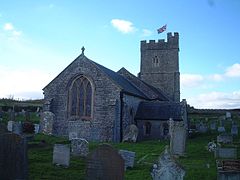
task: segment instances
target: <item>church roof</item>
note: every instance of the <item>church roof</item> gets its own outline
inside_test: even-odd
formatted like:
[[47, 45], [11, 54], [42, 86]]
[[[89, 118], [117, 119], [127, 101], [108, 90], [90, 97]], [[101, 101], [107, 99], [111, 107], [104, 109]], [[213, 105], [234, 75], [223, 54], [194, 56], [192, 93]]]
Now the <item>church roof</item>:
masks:
[[138, 107], [135, 117], [136, 120], [167, 120], [170, 118], [172, 118], [174, 120], [182, 120], [181, 109], [181, 104], [176, 102], [164, 101], [160, 102], [141, 102]]
[[124, 92], [125, 92], [139, 96], [144, 97], [142, 98], [147, 98], [147, 96], [141, 91], [132, 84], [125, 78], [119, 74], [99, 64], [93, 61], [92, 61], [95, 65], [111, 79], [117, 84], [121, 87], [123, 88]]
[[128, 71], [124, 68], [121, 68], [117, 73], [121, 75], [129, 81], [136, 87], [141, 91], [150, 99], [154, 99], [164, 101], [170, 101], [166, 94], [160, 90], [146, 83], [139, 78], [135, 76]]

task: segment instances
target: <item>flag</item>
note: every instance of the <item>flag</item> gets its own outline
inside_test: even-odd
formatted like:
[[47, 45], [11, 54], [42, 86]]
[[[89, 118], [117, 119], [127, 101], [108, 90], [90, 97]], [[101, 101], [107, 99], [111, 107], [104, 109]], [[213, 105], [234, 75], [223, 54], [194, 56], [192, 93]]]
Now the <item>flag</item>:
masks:
[[165, 25], [158, 29], [157, 30], [158, 34], [164, 32], [166, 30], [167, 26], [167, 24], [165, 24]]

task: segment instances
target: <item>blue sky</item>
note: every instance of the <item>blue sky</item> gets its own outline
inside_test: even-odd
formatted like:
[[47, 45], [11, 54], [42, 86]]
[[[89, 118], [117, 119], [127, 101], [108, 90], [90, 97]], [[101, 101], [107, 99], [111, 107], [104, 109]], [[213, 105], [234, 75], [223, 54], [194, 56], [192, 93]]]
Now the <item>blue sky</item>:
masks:
[[[49, 0], [34, 1], [30, 0], [17, 1], [12, 0], [6, 1], [0, 0], [0, 97], [13, 97], [19, 99], [31, 99], [42, 98], [42, 88], [48, 83], [81, 53], [81, 47], [85, 46], [85, 56], [115, 71], [123, 67], [136, 75], [140, 68], [140, 40], [166, 39], [166, 32], [179, 32], [180, 38], [180, 50], [181, 98], [186, 98], [189, 104], [198, 108], [240, 108], [240, 102], [240, 26], [240, 0], [200, 0], [196, 1], [190, 0], [151, 0], [145, 1], [133, 0], [129, 1], [125, 0], [118, 1], [102, 0], [77, 0], [73, 1]], [[157, 35], [157, 29], [167, 23], [167, 31]]]

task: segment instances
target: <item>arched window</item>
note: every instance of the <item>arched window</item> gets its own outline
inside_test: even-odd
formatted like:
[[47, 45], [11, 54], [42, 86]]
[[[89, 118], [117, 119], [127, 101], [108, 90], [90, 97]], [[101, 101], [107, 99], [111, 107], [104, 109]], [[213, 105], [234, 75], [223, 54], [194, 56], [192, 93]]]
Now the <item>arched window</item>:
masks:
[[71, 116], [78, 117], [84, 120], [87, 120], [91, 118], [92, 112], [92, 101], [93, 91], [91, 83], [86, 77], [82, 76], [78, 77], [80, 78], [75, 79], [70, 87], [69, 92], [69, 115]]
[[145, 124], [145, 135], [150, 135], [151, 133], [151, 123], [149, 122], [145, 122], [144, 126]]

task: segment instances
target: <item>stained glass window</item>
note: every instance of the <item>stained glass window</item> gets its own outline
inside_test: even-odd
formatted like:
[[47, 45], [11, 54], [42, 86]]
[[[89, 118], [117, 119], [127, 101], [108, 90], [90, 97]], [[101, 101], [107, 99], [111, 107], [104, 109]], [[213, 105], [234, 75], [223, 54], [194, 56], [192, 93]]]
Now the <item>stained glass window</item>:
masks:
[[86, 77], [82, 76], [81, 76], [75, 80], [74, 81], [71, 86], [69, 92], [69, 108], [70, 116], [77, 116], [81, 118], [82, 119], [90, 119], [92, 112], [92, 99], [93, 97], [92, 86], [90, 82]]

